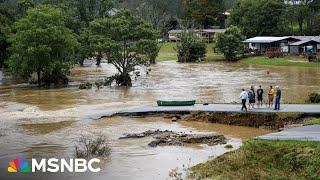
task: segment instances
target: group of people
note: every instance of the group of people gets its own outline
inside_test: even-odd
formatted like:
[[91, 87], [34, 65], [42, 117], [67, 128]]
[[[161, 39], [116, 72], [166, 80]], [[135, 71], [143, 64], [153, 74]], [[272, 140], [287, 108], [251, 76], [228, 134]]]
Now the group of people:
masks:
[[[257, 99], [257, 107], [259, 108], [263, 106], [264, 90], [263, 91], [261, 84], [257, 90], [256, 92], [253, 85], [250, 89], [251, 90], [247, 91], [244, 89], [242, 89], [242, 91], [240, 95], [240, 98], [242, 102], [242, 106], [241, 111], [246, 111], [248, 110], [246, 104], [247, 104], [247, 100], [249, 100], [249, 110], [254, 109], [255, 107], [256, 101]], [[268, 91], [268, 101], [266, 105], [267, 107], [272, 108], [273, 108], [273, 104], [275, 104], [274, 110], [280, 110], [281, 90], [279, 86], [276, 86], [275, 90], [271, 85]], [[275, 96], [275, 100], [274, 102], [274, 98]]]

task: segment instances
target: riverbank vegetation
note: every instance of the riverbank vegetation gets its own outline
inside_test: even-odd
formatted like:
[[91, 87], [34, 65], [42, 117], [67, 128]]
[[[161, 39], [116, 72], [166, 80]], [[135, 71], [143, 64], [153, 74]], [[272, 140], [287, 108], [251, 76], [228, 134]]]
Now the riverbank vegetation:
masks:
[[16, 33], [11, 35], [9, 41], [11, 45], [10, 50], [11, 56], [8, 62], [9, 67], [14, 74], [27, 80], [34, 74], [36, 74], [36, 80], [39, 86], [44, 85], [49, 86], [53, 84], [57, 85], [62, 84], [66, 84], [68, 81], [67, 75], [71, 67], [75, 60], [75, 48], [77, 45], [77, 41], [71, 30], [66, 27], [65, 21], [61, 10], [60, 9], [48, 6], [41, 6], [27, 10], [27, 16], [20, 19], [15, 23], [13, 27]]
[[230, 152], [206, 163], [195, 166], [191, 168], [192, 173], [192, 178], [197, 179], [318, 179], [320, 176], [320, 172], [318, 166], [320, 159], [320, 142], [292, 141], [275, 141], [251, 140], [244, 143], [242, 147], [236, 151]]
[[313, 119], [309, 119], [304, 122], [304, 124], [305, 126], [310, 125], [320, 125], [320, 118], [317, 118]]
[[320, 103], [320, 94], [315, 92], [311, 92], [313, 93], [309, 93], [308, 97], [309, 99], [308, 98], [308, 103]]
[[282, 66], [301, 67], [313, 67], [318, 68], [320, 67], [320, 63], [314, 62], [307, 62], [305, 58], [303, 58], [295, 56], [287, 56], [276, 58], [269, 58], [265, 56], [254, 56], [256, 57], [252, 57], [244, 58], [242, 61], [243, 63], [248, 64], [263, 66]]
[[88, 136], [86, 136], [84, 135], [79, 138], [78, 143], [75, 147], [75, 157], [78, 158], [82, 158], [101, 157], [106, 157], [110, 155], [111, 149], [108, 144], [105, 136], [99, 135], [98, 137]]
[[115, 66], [119, 73], [115, 75], [117, 84], [123, 86], [132, 86], [130, 74], [129, 73], [133, 71], [137, 65], [147, 65], [150, 61], [154, 61], [153, 57], [154, 57], [158, 54], [151, 55], [145, 50], [151, 47], [157, 47], [157, 43], [156, 40], [157, 34], [150, 25], [144, 22], [143, 20], [127, 11], [120, 11], [114, 17], [94, 20], [90, 24], [90, 44], [94, 53], [93, 57], [100, 61], [102, 57], [106, 58], [108, 62]]
[[177, 49], [178, 62], [189, 62], [202, 61], [205, 59], [206, 49], [206, 44], [199, 38], [194, 34], [193, 30], [184, 30], [179, 36], [180, 41], [177, 42], [176, 51]]

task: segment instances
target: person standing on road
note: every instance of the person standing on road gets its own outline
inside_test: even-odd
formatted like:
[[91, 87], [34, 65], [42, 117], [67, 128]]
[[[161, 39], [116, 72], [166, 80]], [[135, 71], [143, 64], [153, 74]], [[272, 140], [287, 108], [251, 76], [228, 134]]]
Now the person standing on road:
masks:
[[240, 95], [240, 98], [242, 102], [242, 106], [241, 111], [245, 110], [247, 113], [246, 101], [248, 98], [248, 93], [244, 90], [246, 89], [242, 89], [242, 91]]
[[261, 85], [260, 85], [258, 90], [257, 91], [257, 97], [258, 103], [257, 104], [258, 108], [263, 106], [263, 94], [264, 92]]
[[252, 85], [251, 87], [248, 94], [249, 102], [249, 109], [252, 109], [250, 108], [254, 109], [255, 101], [255, 93], [254, 88]]
[[270, 86], [270, 88], [268, 92], [268, 100], [269, 108], [273, 107], [274, 96], [275, 90], [274, 92], [273, 86]]
[[281, 94], [281, 90], [278, 85], [277, 87], [276, 85], [276, 96], [275, 105], [275, 109], [273, 110], [280, 110], [280, 106]]

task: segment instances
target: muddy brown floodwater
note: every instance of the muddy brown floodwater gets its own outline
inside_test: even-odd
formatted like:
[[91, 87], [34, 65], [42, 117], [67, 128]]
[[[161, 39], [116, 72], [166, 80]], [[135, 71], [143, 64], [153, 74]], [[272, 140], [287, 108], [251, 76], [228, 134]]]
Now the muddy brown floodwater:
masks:
[[[102, 165], [102, 173], [81, 175], [82, 178], [99, 179], [168, 179], [170, 169], [192, 166], [227, 152], [223, 145], [213, 146], [199, 145], [182, 147], [170, 146], [151, 148], [147, 146], [152, 138], [118, 140], [125, 133], [134, 133], [157, 129], [197, 133], [212, 133], [223, 134], [228, 137], [228, 144], [232, 144], [235, 149], [240, 146], [242, 140], [269, 133], [269, 130], [195, 122], [181, 122], [173, 123], [168, 119], [159, 117], [137, 118], [122, 117], [106, 118], [96, 120], [102, 113], [113, 112], [129, 107], [154, 104], [157, 99], [195, 99], [200, 103], [230, 103], [238, 101], [238, 95], [241, 88], [247, 88], [251, 85], [279, 85], [283, 90], [283, 101], [288, 102], [304, 102], [309, 91], [320, 91], [320, 68], [298, 68], [288, 67], [270, 68], [258, 67], [236, 63], [229, 63], [217, 62], [190, 64], [181, 64], [174, 62], [160, 62], [151, 67], [151, 71], [148, 76], [142, 71], [141, 76], [134, 80], [132, 88], [106, 87], [101, 89], [79, 90], [76, 86], [82, 82], [100, 80], [115, 73], [115, 69], [109, 64], [103, 64], [98, 68], [93, 65], [89, 67], [75, 67], [70, 77], [71, 81], [67, 88], [53, 89], [40, 89], [15, 82], [0, 71], [0, 163], [1, 171], [7, 169], [7, 164], [12, 157], [18, 155], [23, 155], [27, 158], [63, 157], [68, 158], [73, 156], [75, 144], [82, 134], [102, 134], [107, 137], [112, 149], [111, 155]], [[79, 179], [77, 175], [74, 179]]]

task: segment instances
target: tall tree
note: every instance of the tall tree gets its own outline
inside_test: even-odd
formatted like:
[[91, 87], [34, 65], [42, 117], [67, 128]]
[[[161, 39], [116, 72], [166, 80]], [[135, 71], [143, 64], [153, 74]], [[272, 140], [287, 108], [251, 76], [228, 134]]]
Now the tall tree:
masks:
[[71, 66], [74, 62], [74, 50], [77, 44], [76, 40], [70, 30], [65, 25], [65, 21], [62, 13], [60, 9], [49, 6], [37, 6], [39, 7], [29, 9], [27, 12], [27, 16], [18, 20], [14, 25], [16, 33], [11, 35], [9, 39], [12, 45], [10, 48], [12, 54], [8, 63], [12, 71], [15, 75], [23, 77], [24, 79], [28, 79], [32, 74], [36, 73], [38, 85], [40, 86], [44, 84], [46, 85], [67, 83], [67, 78], [66, 76], [69, 72]]
[[113, 17], [94, 20], [90, 25], [90, 40], [93, 49], [96, 53], [96, 57], [101, 58], [102, 56], [106, 57], [108, 61], [114, 65], [118, 71], [117, 80], [117, 84], [124, 86], [131, 86], [131, 78], [129, 73], [132, 72], [137, 65], [142, 65], [147, 64], [148, 60], [147, 56], [141, 48], [145, 48], [145, 46], [141, 46], [141, 43], [143, 43], [147, 40], [153, 41], [153, 43], [157, 43], [156, 40], [157, 35], [153, 28], [148, 24], [141, 19], [133, 15], [127, 11], [120, 11]]
[[213, 25], [215, 21], [218, 22], [218, 20], [222, 15], [225, 10], [223, 0], [182, 0], [184, 9], [185, 9], [185, 17], [187, 21], [194, 21], [195, 25], [200, 27], [202, 28], [206, 28]]
[[245, 35], [249, 37], [258, 36], [272, 36], [272, 35], [276, 36], [287, 35], [288, 27], [285, 15], [286, 15], [286, 6], [282, 0], [242, 0], [239, 5], [233, 8], [231, 12], [231, 15], [229, 19], [229, 24], [239, 27]]

